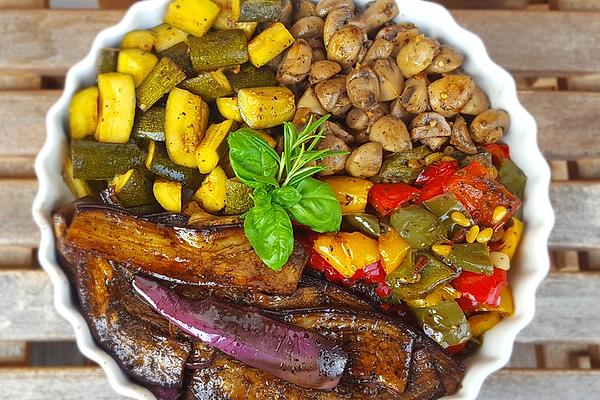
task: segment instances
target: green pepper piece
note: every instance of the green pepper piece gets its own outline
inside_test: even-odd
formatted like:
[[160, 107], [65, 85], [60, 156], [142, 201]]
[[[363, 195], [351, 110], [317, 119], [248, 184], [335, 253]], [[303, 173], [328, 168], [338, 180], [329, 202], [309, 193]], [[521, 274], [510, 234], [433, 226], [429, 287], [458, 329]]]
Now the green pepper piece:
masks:
[[453, 193], [446, 193], [430, 199], [423, 202], [423, 205], [432, 213], [438, 217], [442, 225], [447, 231], [451, 237], [463, 227], [454, 222], [451, 218], [451, 214], [454, 212], [461, 212], [473, 225], [474, 222], [465, 208], [458, 200]]
[[[386, 280], [391, 287], [391, 291], [394, 297], [404, 300], [411, 300], [421, 298], [427, 294], [458, 276], [458, 272], [451, 267], [436, 258], [427, 252], [417, 252], [413, 264], [411, 255], [409, 263], [414, 267], [416, 272], [420, 275], [420, 279], [413, 283], [407, 283], [407, 278], [412, 279], [409, 266], [403, 264], [395, 271], [387, 275]], [[415, 264], [423, 265], [418, 268]]]
[[476, 154], [467, 156], [460, 160], [459, 167], [464, 167], [468, 166], [471, 162], [475, 161], [479, 163], [485, 167], [489, 167], [494, 168], [492, 158], [492, 154], [488, 152], [483, 152]]
[[444, 348], [457, 345], [465, 342], [471, 338], [471, 334], [470, 327], [464, 313], [455, 300], [451, 300], [431, 307], [418, 308], [413, 310], [416, 318], [426, 334]]
[[421, 274], [417, 271], [415, 263], [415, 258], [417, 253], [415, 250], [411, 250], [401, 264], [392, 272], [387, 275], [386, 280], [390, 283], [394, 283], [395, 285], [408, 284], [414, 284], [418, 282], [421, 278]]
[[523, 172], [514, 162], [507, 158], [506, 158], [501, 161], [499, 172], [499, 181], [513, 194], [522, 200], [524, 196], [524, 192], [527, 178]]
[[392, 226], [400, 235], [404, 239], [414, 248], [419, 249], [428, 249], [434, 244], [446, 240], [442, 225], [436, 216], [422, 207], [413, 205], [407, 207], [398, 209], [391, 215], [390, 222]]
[[478, 243], [464, 243], [462, 244], [454, 244], [448, 258], [452, 265], [464, 270], [476, 273], [482, 273], [490, 276], [494, 271], [493, 264], [490, 257], [488, 248], [486, 244]]
[[387, 183], [405, 183], [409, 184], [414, 183], [418, 176], [423, 171], [424, 167], [420, 167], [414, 168], [407, 165], [408, 161], [414, 159], [419, 160], [423, 159], [432, 152], [425, 146], [421, 146], [410, 150], [396, 153], [385, 159], [377, 177], [377, 181]]
[[357, 213], [353, 214], [348, 214], [343, 216], [343, 223], [349, 230], [354, 231], [358, 231], [367, 235], [368, 236], [376, 238], [380, 236], [381, 232], [380, 226], [378, 217], [370, 214], [362, 213]]

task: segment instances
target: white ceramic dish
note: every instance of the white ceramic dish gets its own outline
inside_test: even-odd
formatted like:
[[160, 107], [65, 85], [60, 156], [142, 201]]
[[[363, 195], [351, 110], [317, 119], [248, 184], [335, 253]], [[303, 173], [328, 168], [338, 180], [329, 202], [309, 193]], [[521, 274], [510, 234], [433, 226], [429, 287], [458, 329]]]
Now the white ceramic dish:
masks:
[[[508, 362], [516, 335], [531, 321], [534, 314], [536, 289], [548, 271], [549, 265], [547, 242], [554, 218], [548, 195], [550, 176], [549, 169], [537, 146], [535, 121], [518, 101], [515, 83], [510, 75], [490, 59], [482, 42], [476, 35], [461, 28], [446, 9], [437, 4], [416, 0], [397, 0], [400, 11], [397, 21], [412, 21], [424, 32], [457, 49], [465, 55], [464, 69], [471, 75], [489, 96], [493, 107], [506, 110], [511, 116], [512, 124], [504, 140], [510, 145], [512, 157], [528, 176], [524, 207], [525, 233], [516, 259], [510, 272], [510, 280], [514, 293], [516, 312], [514, 317], [504, 320], [494, 329], [486, 334], [483, 347], [467, 361], [467, 371], [462, 388], [457, 394], [446, 399], [475, 399], [485, 378]], [[58, 206], [73, 199], [61, 176], [61, 165], [67, 150], [67, 138], [66, 129], [70, 99], [77, 90], [95, 83], [96, 59], [100, 48], [118, 46], [123, 35], [130, 30], [148, 28], [160, 24], [169, 0], [150, 0], [134, 4], [120, 23], [98, 34], [88, 55], [71, 69], [67, 76], [63, 95], [47, 114], [47, 140], [36, 161], [35, 169], [39, 180], [39, 191], [33, 204], [33, 216], [41, 231], [39, 261], [50, 277], [54, 286], [54, 302], [59, 313], [69, 321], [74, 328], [78, 345], [83, 354], [98, 363], [105, 371], [111, 385], [119, 394], [137, 399], [154, 399], [153, 395], [143, 388], [130, 382], [112, 358], [95, 344], [86, 323], [71, 296], [70, 284], [57, 263], [51, 224], [51, 212]], [[367, 0], [357, 0], [358, 4], [366, 4]]]

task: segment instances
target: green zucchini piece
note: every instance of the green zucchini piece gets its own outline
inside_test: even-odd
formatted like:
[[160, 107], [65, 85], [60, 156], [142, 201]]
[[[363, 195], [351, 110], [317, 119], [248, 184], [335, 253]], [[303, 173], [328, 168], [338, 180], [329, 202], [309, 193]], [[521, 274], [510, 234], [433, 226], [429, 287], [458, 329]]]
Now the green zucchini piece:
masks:
[[147, 140], [147, 139], [164, 142], [165, 140], [165, 107], [155, 106], [146, 111], [137, 113], [132, 132], [132, 136], [137, 139]]
[[112, 180], [110, 186], [113, 186], [115, 195], [123, 207], [136, 207], [151, 204], [155, 202], [153, 191], [153, 181], [148, 177], [146, 172], [138, 168], [130, 170], [124, 174], [116, 177]]
[[192, 63], [196, 72], [199, 73], [206, 71], [214, 70], [225, 67], [246, 63], [248, 60], [247, 39], [243, 31], [239, 29], [231, 29], [233, 30], [218, 31], [210, 32], [200, 38], [192, 36], [189, 39], [189, 47]]
[[145, 164], [148, 169], [156, 175], [169, 180], [183, 183], [185, 185], [191, 189], [196, 190], [201, 184], [204, 176], [196, 169], [182, 166], [175, 164], [169, 157], [166, 146], [163, 142], [150, 142], [148, 149], [148, 153]]
[[187, 77], [184, 72], [170, 57], [163, 57], [149, 74], [140, 86], [136, 90], [136, 97], [138, 106], [142, 111], [146, 111], [152, 107], [155, 103], [174, 88]]
[[117, 68], [118, 61], [119, 49], [109, 48], [104, 48], [100, 50], [98, 59], [98, 63], [97, 70], [98, 74], [116, 72]]
[[225, 73], [232, 87], [236, 93], [241, 89], [252, 87], [264, 87], [275, 86], [277, 83], [274, 72], [269, 67], [265, 66], [258, 68], [249, 63], [242, 65], [238, 73], [231, 72]]
[[240, 0], [240, 15], [238, 21], [241, 22], [267, 22], [279, 20], [281, 13], [281, 0]]
[[134, 214], [139, 215], [144, 215], [155, 214], [159, 213], [164, 212], [164, 210], [161, 205], [157, 202], [156, 202], [149, 204], [140, 206], [130, 207], [126, 210]]
[[73, 171], [74, 178], [85, 180], [109, 180], [118, 175], [126, 173], [130, 169], [140, 166], [143, 161], [143, 153], [135, 144], [129, 143], [105, 143], [88, 140], [74, 140], [71, 144]]
[[240, 215], [250, 210], [254, 204], [251, 196], [252, 194], [252, 189], [245, 184], [234, 179], [228, 179], [226, 183], [226, 192], [224, 214], [229, 215]]
[[168, 57], [170, 58], [183, 70], [187, 77], [191, 77], [195, 75], [195, 72], [191, 60], [188, 47], [187, 42], [183, 41], [176, 44], [158, 53], [159, 58]]
[[180, 87], [194, 94], [201, 96], [204, 101], [208, 102], [213, 101], [220, 97], [224, 97], [234, 93], [232, 88], [227, 78], [222, 71], [212, 71], [210, 72], [204, 72], [193, 78], [183, 81], [180, 85]]

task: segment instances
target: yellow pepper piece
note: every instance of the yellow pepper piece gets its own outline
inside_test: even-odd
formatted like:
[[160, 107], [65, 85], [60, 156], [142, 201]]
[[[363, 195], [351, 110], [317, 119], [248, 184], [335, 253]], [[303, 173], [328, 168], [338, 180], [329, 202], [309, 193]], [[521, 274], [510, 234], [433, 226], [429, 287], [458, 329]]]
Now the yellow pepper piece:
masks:
[[503, 289], [501, 293], [500, 299], [500, 305], [494, 310], [499, 313], [504, 317], [509, 317], [514, 315], [514, 305], [512, 291], [510, 287], [507, 284]]
[[171, 181], [157, 177], [153, 186], [153, 192], [156, 199], [165, 210], [171, 212], [181, 212], [181, 201], [182, 183]]
[[416, 308], [433, 307], [451, 300], [455, 300], [461, 297], [461, 293], [459, 292], [451, 286], [444, 286], [435, 290], [435, 291], [420, 299], [408, 300], [406, 302], [408, 306], [412, 308]]
[[341, 205], [342, 214], [360, 213], [364, 211], [367, 204], [368, 194], [374, 183], [364, 179], [344, 176], [323, 179], [323, 181], [329, 184], [332, 188]]
[[410, 250], [410, 245], [399, 235], [395, 229], [388, 229], [387, 231], [379, 236], [378, 241], [379, 252], [382, 260], [382, 264], [386, 274], [393, 272], [404, 260]]
[[173, 0], [170, 4], [164, 19], [165, 22], [193, 35], [199, 37], [203, 36], [211, 27], [217, 18], [221, 10], [218, 5], [209, 0]]
[[502, 319], [501, 315], [497, 312], [487, 312], [487, 313], [475, 315], [468, 318], [468, 322], [470, 326], [472, 335], [473, 337], [477, 337], [482, 335], [491, 329], [501, 321]]
[[203, 174], [207, 174], [213, 170], [218, 164], [224, 150], [223, 142], [227, 136], [235, 127], [235, 122], [231, 120], [227, 120], [221, 123], [212, 125], [207, 129], [205, 137], [196, 150], [196, 157], [199, 171]]
[[356, 271], [376, 262], [381, 259], [377, 241], [366, 236], [358, 232], [350, 233], [343, 232], [335, 234], [328, 234], [320, 235], [315, 241], [313, 247], [316, 252], [320, 255], [329, 263], [341, 274], [348, 278], [352, 276]]
[[224, 171], [221, 167], [217, 166], [207, 175], [202, 184], [195, 194], [194, 198], [206, 211], [214, 213], [218, 212], [225, 207], [226, 195], [227, 179], [228, 179]]
[[243, 120], [239, 110], [237, 97], [224, 97], [218, 98], [216, 100], [217, 109], [223, 118], [235, 121], [240, 123], [244, 121]]
[[508, 255], [509, 259], [513, 260], [512, 259], [517, 249], [522, 236], [524, 226], [523, 222], [513, 216], [512, 221], [512, 225], [506, 230], [504, 235], [502, 239], [502, 244], [498, 250]]
[[127, 33], [124, 37], [121, 43], [121, 48], [125, 49], [129, 49], [133, 48], [141, 50], [145, 52], [151, 52], [155, 42], [156, 38], [156, 33], [152, 31], [146, 30], [134, 30]]
[[97, 87], [89, 87], [78, 92], [74, 95], [70, 105], [69, 116], [69, 121], [71, 138], [76, 140], [84, 138], [95, 133], [98, 125], [98, 104], [99, 92]]
[[133, 77], [134, 81], [136, 87], [140, 85], [156, 65], [158, 62], [158, 58], [156, 55], [142, 51], [138, 49], [124, 49], [119, 52], [117, 66], [117, 72], [129, 74]]
[[281, 22], [276, 22], [263, 31], [248, 43], [248, 50], [250, 62], [256, 67], [260, 67], [266, 64], [293, 44], [295, 40], [291, 34]]

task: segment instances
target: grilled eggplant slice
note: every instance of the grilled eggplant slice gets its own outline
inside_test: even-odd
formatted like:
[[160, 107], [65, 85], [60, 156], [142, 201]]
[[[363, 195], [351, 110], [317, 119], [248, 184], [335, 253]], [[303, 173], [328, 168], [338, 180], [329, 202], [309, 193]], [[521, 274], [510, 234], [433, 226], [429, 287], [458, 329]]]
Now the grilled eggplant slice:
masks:
[[266, 267], [253, 250], [243, 231], [242, 224], [195, 226], [181, 226], [155, 223], [118, 209], [101, 206], [83, 206], [76, 209], [72, 222], [67, 231], [67, 244], [83, 251], [90, 252], [116, 262], [125, 263], [147, 274], [166, 280], [196, 284], [216, 284], [243, 287], [267, 293], [292, 294], [296, 288], [306, 261], [306, 255], [300, 244], [296, 243], [294, 250], [288, 262], [281, 271], [276, 272]]

